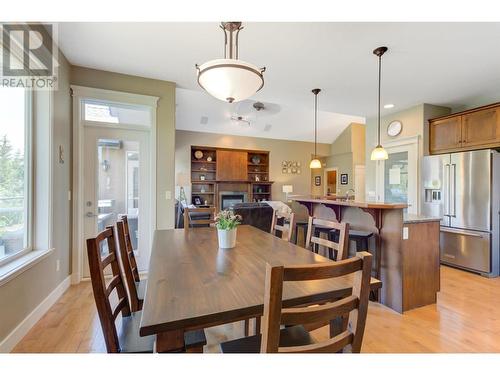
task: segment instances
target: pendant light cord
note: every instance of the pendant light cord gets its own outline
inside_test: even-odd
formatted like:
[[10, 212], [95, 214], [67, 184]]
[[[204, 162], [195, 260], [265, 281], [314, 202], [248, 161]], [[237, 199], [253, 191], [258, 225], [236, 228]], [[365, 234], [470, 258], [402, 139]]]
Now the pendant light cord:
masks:
[[381, 55], [379, 55], [378, 58], [379, 58], [378, 75], [378, 145], [380, 145], [380, 128], [381, 108]]
[[317, 92], [315, 95], [315, 116], [314, 120], [315, 126], [315, 148], [314, 157], [316, 160], [317, 156]]

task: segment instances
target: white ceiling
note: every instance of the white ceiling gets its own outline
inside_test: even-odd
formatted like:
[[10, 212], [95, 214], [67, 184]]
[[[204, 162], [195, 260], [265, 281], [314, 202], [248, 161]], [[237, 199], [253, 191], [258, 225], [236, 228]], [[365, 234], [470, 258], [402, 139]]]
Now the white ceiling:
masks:
[[[322, 88], [320, 103], [319, 141], [330, 143], [351, 122], [376, 115], [377, 73], [377, 59], [371, 51], [378, 46], [387, 45], [390, 50], [383, 58], [382, 102], [396, 104], [392, 110], [383, 110], [383, 115], [422, 103], [459, 107], [480, 98], [484, 101], [500, 99], [500, 23], [244, 23], [245, 28], [240, 34], [240, 58], [261, 67], [266, 67], [264, 88], [251, 99], [262, 101], [275, 109], [273, 115], [259, 113], [249, 128], [236, 124], [228, 118], [238, 112], [238, 104], [229, 105], [212, 98], [197, 86], [194, 64], [223, 56], [223, 34], [216, 23], [60, 23], [59, 28], [59, 45], [71, 64], [177, 82], [177, 128], [285, 139], [312, 140], [313, 96], [310, 90], [316, 87]], [[199, 124], [202, 116], [209, 117], [206, 125]], [[272, 124], [270, 131], [263, 131], [266, 124]]]

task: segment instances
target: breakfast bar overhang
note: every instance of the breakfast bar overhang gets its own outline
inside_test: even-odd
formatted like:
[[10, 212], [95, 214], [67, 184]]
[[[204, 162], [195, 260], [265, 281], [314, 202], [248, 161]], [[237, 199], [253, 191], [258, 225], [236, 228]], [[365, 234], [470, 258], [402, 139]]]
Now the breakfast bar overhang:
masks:
[[373, 271], [374, 276], [382, 281], [382, 286], [379, 296], [379, 302], [400, 313], [416, 308], [435, 303], [440, 286], [439, 241], [440, 229], [439, 218], [410, 215], [405, 215], [404, 210], [408, 205], [397, 203], [363, 202], [341, 199], [305, 197], [293, 197], [292, 204], [294, 210], [300, 210], [302, 205], [306, 207], [309, 215], [325, 219], [334, 219], [340, 222], [348, 222], [351, 230], [359, 230], [372, 232], [373, 236], [369, 241], [368, 249], [355, 249], [358, 251], [367, 250], [373, 253], [375, 259]]

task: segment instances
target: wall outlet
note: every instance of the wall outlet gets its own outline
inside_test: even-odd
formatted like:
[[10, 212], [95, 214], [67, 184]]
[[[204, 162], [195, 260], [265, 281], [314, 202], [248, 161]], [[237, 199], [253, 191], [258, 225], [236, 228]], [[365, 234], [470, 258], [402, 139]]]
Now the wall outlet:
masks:
[[166, 191], [165, 194], [165, 198], [166, 200], [170, 200], [172, 199], [172, 195], [171, 191]]
[[403, 240], [405, 240], [409, 239], [409, 228], [407, 227], [403, 227]]
[[60, 270], [60, 261], [58, 258], [56, 261], [56, 271], [59, 272]]

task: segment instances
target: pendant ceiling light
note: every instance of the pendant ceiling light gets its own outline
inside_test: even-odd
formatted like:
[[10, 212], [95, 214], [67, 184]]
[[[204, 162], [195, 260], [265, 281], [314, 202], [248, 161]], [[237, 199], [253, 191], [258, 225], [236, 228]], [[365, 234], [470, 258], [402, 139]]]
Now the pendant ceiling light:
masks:
[[313, 89], [312, 92], [315, 96], [314, 103], [314, 134], [315, 138], [314, 143], [314, 156], [313, 160], [311, 160], [310, 164], [310, 168], [313, 169], [317, 169], [322, 168], [322, 165], [320, 161], [317, 157], [317, 122], [318, 108], [317, 103], [318, 97], [317, 97], [321, 90], [322, 89]]
[[378, 57], [378, 120], [377, 124], [378, 140], [377, 146], [373, 150], [371, 154], [371, 160], [384, 160], [388, 159], [388, 154], [381, 144], [380, 137], [380, 122], [381, 114], [380, 116], [381, 106], [381, 59], [383, 54], [388, 51], [388, 48], [384, 46], [385, 47], [379, 47], [372, 52]]
[[225, 48], [224, 51], [224, 58], [209, 61], [201, 65], [196, 65], [198, 82], [203, 89], [216, 98], [231, 103], [240, 101], [249, 98], [257, 92], [263, 87], [264, 83], [263, 73], [266, 68], [258, 68], [251, 64], [238, 59], [238, 39], [239, 33], [243, 28], [241, 22], [222, 22], [220, 26], [224, 33]]

